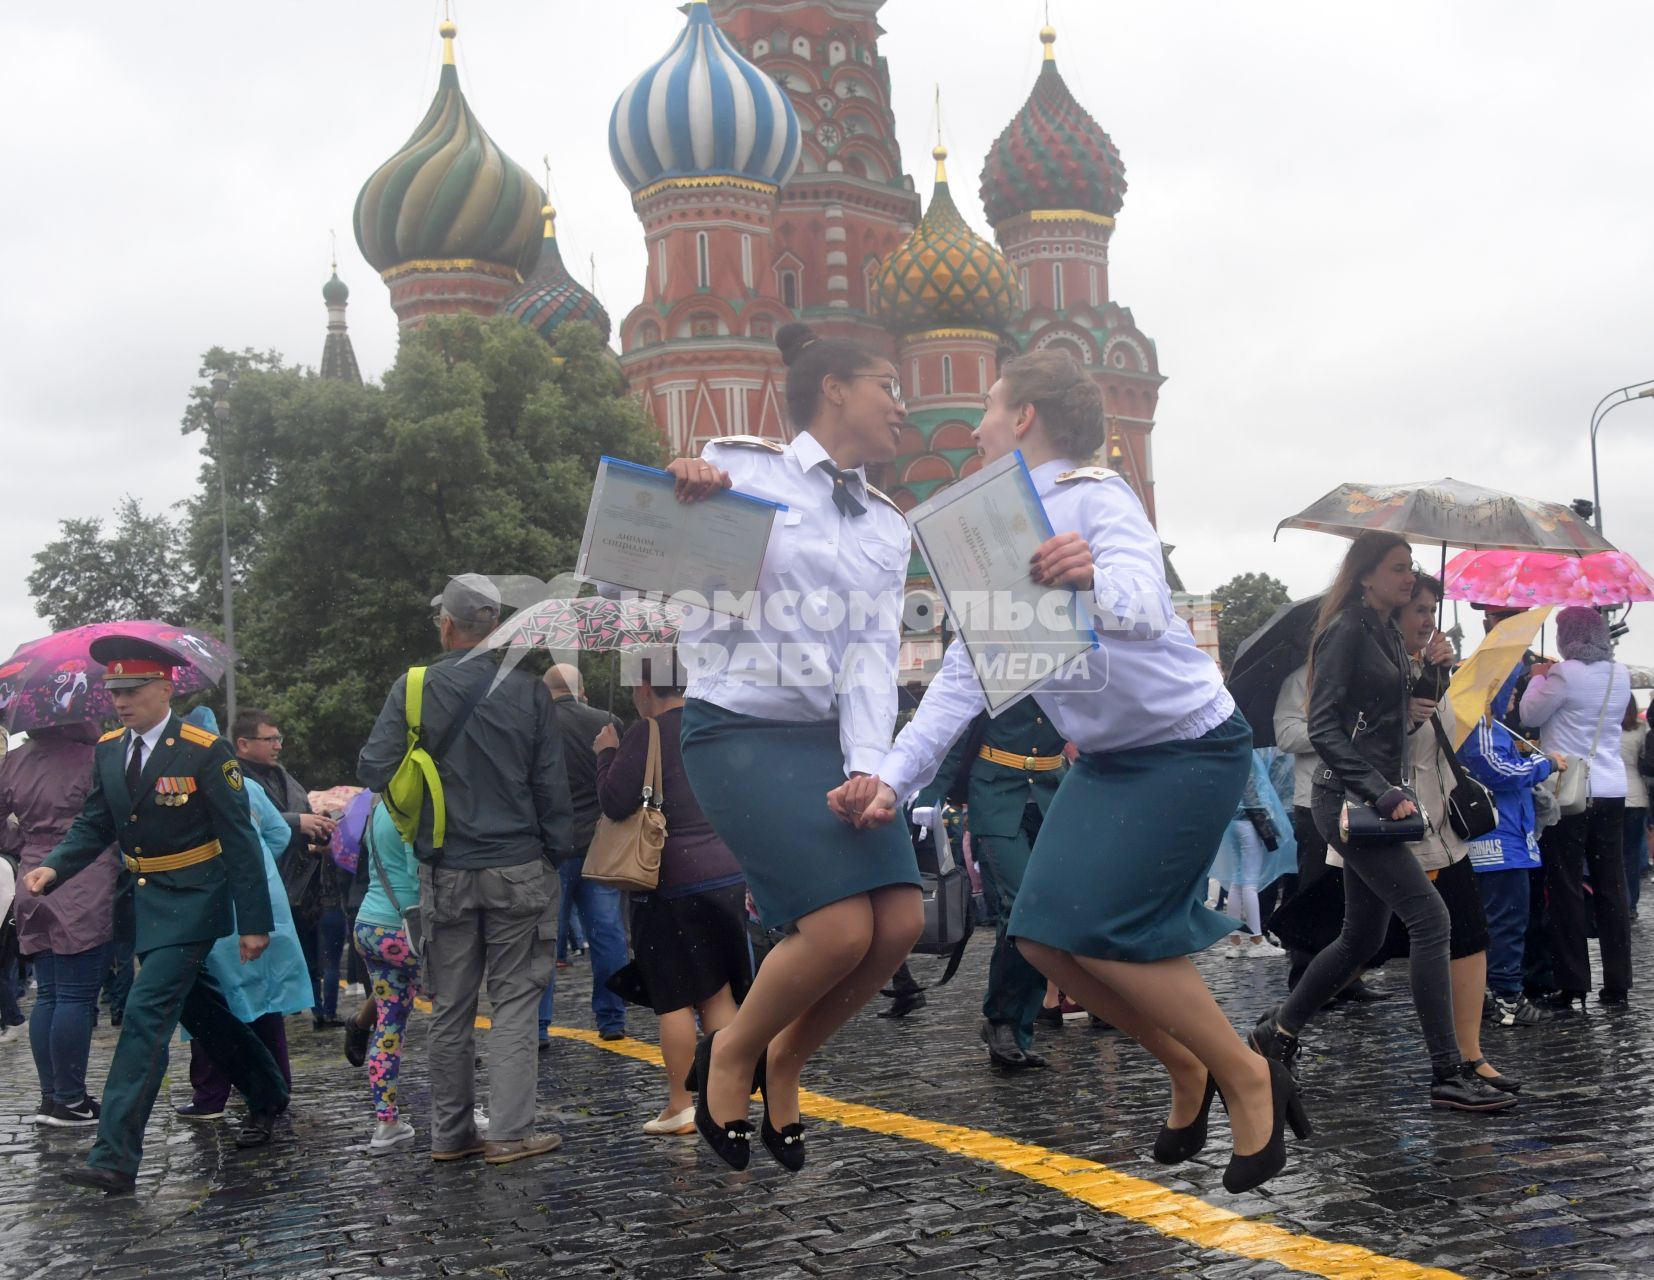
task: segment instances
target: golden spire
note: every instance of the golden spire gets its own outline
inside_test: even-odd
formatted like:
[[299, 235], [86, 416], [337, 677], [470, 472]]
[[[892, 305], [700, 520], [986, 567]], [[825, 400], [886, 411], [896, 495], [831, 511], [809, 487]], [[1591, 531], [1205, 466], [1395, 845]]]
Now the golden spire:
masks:
[[933, 158], [937, 164], [935, 179], [937, 184], [944, 184], [948, 181], [945, 168], [948, 151], [942, 141], [942, 119], [940, 101], [940, 87], [938, 82], [935, 88], [935, 105], [937, 129], [937, 143], [932, 152]]
[[439, 26], [439, 33], [444, 41], [443, 62], [445, 66], [455, 65], [455, 57], [454, 40], [457, 34], [457, 25], [446, 16], [446, 5], [445, 8], [445, 18]]
[[543, 239], [548, 240], [555, 239], [555, 226], [556, 210], [550, 202], [551, 176], [549, 153], [542, 156], [545, 178], [544, 188], [547, 194], [546, 203], [542, 205], [541, 213], [544, 221], [543, 230]]
[[330, 230], [330, 254], [332, 274], [337, 275], [337, 242], [336, 231]]
[[1054, 61], [1055, 57], [1054, 46], [1056, 39], [1056, 32], [1053, 27], [1047, 25], [1041, 29], [1039, 38], [1044, 46], [1044, 61]]

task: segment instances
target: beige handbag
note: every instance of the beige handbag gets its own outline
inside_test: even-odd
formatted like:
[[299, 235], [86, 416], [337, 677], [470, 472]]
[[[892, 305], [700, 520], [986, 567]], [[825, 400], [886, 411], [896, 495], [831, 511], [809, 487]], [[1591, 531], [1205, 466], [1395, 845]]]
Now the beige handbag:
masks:
[[658, 887], [662, 855], [666, 834], [666, 822], [661, 808], [663, 779], [658, 721], [649, 717], [649, 749], [640, 807], [635, 812], [617, 821], [601, 815], [584, 863], [583, 878], [626, 890], [651, 891]]

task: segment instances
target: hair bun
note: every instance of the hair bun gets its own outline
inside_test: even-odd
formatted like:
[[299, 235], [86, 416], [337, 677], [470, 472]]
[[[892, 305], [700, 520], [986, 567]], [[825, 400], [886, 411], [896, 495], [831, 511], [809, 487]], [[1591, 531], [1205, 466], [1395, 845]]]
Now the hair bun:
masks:
[[793, 365], [805, 349], [812, 343], [819, 340], [819, 335], [808, 325], [797, 321], [784, 324], [776, 334], [775, 343], [781, 354], [784, 365], [789, 366]]

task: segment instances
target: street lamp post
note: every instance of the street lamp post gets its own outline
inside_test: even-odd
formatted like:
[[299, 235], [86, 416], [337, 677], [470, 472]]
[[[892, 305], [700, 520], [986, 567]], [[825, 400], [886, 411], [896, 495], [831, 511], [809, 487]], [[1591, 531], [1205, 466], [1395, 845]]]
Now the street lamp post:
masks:
[[225, 732], [232, 732], [236, 713], [233, 603], [230, 548], [228, 526], [225, 452], [224, 443], [230, 416], [230, 408], [227, 396], [231, 383], [230, 377], [223, 370], [214, 374], [211, 385], [214, 393], [213, 414], [217, 429], [215, 467], [217, 471], [220, 502], [221, 533], [222, 623], [225, 643], [231, 654], [225, 673], [226, 717]]
[[1613, 409], [1637, 399], [1654, 398], [1654, 380], [1646, 380], [1619, 388], [1607, 394], [1599, 401], [1592, 414], [1590, 428], [1590, 442], [1593, 488], [1594, 523], [1598, 534], [1603, 531], [1597, 451], [1597, 435], [1603, 419]]

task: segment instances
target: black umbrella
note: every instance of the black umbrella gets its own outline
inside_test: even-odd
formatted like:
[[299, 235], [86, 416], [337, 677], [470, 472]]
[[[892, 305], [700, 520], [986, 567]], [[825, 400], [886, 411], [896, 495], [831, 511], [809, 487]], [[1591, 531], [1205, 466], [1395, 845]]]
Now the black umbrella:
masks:
[[1274, 713], [1280, 689], [1292, 672], [1307, 662], [1313, 626], [1323, 600], [1322, 594], [1287, 603], [1277, 609], [1267, 622], [1240, 645], [1226, 682], [1232, 697], [1252, 728], [1255, 748], [1275, 746]]

